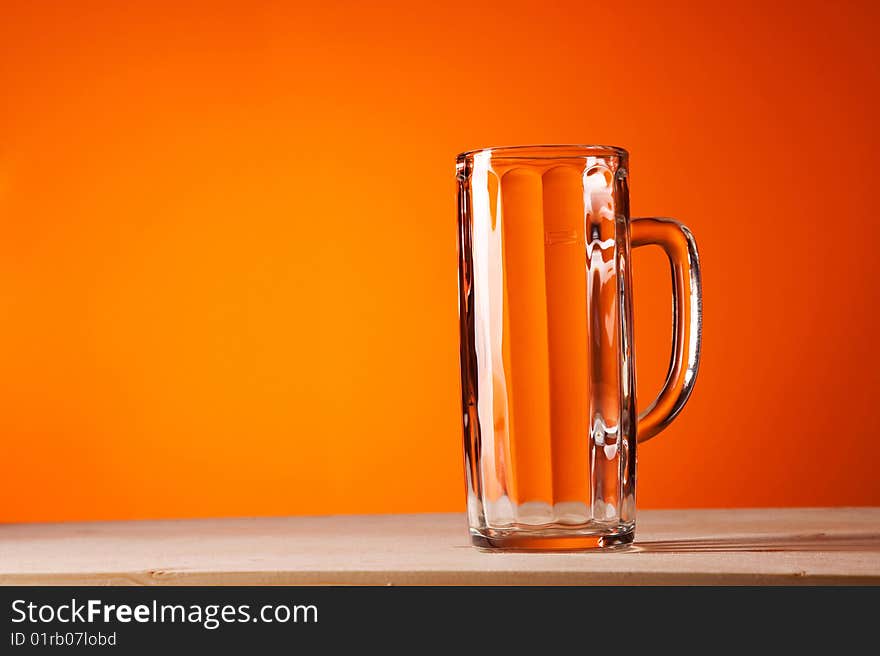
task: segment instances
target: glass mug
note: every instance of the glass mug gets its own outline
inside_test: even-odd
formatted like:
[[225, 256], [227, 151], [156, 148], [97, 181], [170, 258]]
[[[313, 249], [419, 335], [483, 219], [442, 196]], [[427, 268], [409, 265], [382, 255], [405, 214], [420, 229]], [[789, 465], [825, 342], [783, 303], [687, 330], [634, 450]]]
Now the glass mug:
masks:
[[[460, 345], [465, 466], [469, 528], [475, 547], [502, 550], [573, 550], [624, 545], [633, 541], [635, 525], [636, 446], [657, 434], [676, 417], [692, 392], [699, 363], [701, 335], [701, 289], [697, 247], [688, 227], [667, 218], [629, 219], [628, 152], [618, 147], [575, 145], [499, 147], [467, 152], [457, 156], [459, 250]], [[671, 361], [663, 389], [641, 416], [636, 415], [632, 317], [631, 248], [654, 244], [664, 249], [672, 268], [673, 342]]]

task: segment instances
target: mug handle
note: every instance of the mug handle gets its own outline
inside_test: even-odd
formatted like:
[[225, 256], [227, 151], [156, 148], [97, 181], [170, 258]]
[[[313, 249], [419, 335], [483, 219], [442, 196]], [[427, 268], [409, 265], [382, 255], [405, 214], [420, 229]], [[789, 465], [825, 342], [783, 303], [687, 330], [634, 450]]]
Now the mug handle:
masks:
[[635, 248], [648, 245], [659, 245], [666, 254], [671, 266], [673, 306], [673, 342], [671, 359], [665, 382], [659, 394], [650, 406], [640, 415], [637, 425], [637, 442], [644, 442], [661, 432], [681, 411], [692, 392], [699, 366], [701, 345], [702, 319], [702, 300], [699, 258], [696, 243], [691, 232], [685, 225], [669, 218], [638, 218], [631, 221], [631, 246]]

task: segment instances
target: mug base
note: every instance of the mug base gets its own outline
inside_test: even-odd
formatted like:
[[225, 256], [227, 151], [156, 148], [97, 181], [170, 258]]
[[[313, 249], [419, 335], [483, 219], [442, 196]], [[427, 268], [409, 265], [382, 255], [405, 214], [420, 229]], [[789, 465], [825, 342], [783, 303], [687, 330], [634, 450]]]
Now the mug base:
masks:
[[516, 529], [471, 529], [471, 540], [473, 545], [482, 551], [491, 552], [550, 552], [624, 549], [633, 543], [635, 531], [633, 525], [627, 526], [616, 526], [609, 530], [600, 531], [595, 529], [580, 531], [567, 528], [530, 529], [526, 530]]

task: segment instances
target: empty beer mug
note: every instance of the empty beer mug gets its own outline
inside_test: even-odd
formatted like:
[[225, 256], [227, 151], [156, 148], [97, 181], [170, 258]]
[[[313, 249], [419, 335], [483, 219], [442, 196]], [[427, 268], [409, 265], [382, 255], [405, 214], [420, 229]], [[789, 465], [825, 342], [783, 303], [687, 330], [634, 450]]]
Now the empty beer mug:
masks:
[[[505, 146], [462, 153], [457, 159], [459, 246], [460, 340], [464, 442], [468, 515], [472, 543], [481, 548], [508, 550], [570, 550], [630, 544], [635, 534], [636, 445], [654, 436], [676, 417], [692, 392], [699, 363], [701, 332], [701, 291], [697, 246], [688, 228], [667, 218], [629, 219], [628, 152], [615, 146]], [[672, 359], [663, 389], [641, 416], [636, 415], [632, 315], [631, 248], [654, 244], [664, 249], [672, 268], [673, 326]]]

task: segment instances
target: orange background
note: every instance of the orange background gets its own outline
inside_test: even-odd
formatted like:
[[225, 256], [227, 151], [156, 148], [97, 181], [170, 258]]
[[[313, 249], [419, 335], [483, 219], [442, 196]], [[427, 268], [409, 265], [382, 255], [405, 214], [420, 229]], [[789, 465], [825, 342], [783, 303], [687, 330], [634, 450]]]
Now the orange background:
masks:
[[[472, 147], [518, 143], [588, 142], [620, 144], [631, 151], [633, 214], [675, 215], [698, 237], [704, 268], [704, 359], [694, 397], [678, 422], [640, 451], [640, 507], [880, 504], [876, 327], [878, 247], [878, 88], [877, 3], [603, 3], [373, 3], [148, 2], [4, 2], [0, 17], [0, 521], [464, 509], [458, 379], [454, 154]], [[660, 253], [639, 251], [635, 257], [636, 319], [640, 406], [651, 400], [664, 375], [670, 340], [668, 274]]]

